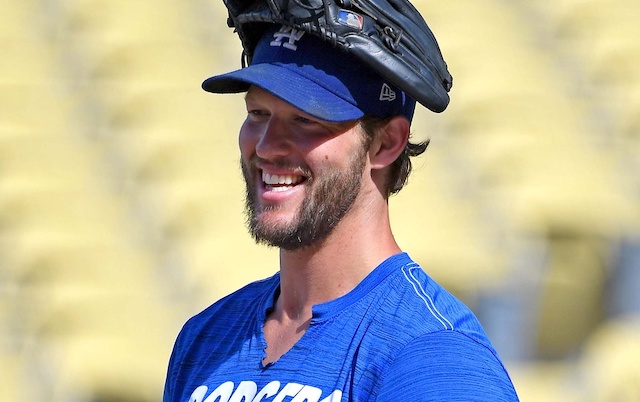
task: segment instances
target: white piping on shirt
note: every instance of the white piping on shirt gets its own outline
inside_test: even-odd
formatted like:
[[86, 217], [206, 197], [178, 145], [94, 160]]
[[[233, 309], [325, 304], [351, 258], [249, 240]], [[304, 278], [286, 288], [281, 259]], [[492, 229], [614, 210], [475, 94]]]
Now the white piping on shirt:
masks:
[[450, 321], [441, 313], [437, 309], [432, 299], [425, 290], [414, 275], [412, 271], [416, 269], [421, 269], [419, 265], [415, 263], [411, 263], [401, 268], [405, 277], [412, 286], [417, 295], [423, 300], [429, 311], [443, 326], [445, 330], [453, 330], [454, 328]]

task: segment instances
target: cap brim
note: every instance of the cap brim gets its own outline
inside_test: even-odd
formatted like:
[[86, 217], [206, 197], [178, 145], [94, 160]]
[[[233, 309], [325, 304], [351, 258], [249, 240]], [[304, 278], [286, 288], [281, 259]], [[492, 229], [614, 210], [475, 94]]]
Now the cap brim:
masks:
[[244, 92], [254, 85], [266, 91], [310, 115], [322, 120], [334, 122], [352, 121], [360, 118], [364, 115], [363, 111], [309, 79], [282, 65], [267, 63], [256, 64], [228, 73], [211, 77], [202, 82], [202, 88], [206, 91], [214, 93], [235, 93]]

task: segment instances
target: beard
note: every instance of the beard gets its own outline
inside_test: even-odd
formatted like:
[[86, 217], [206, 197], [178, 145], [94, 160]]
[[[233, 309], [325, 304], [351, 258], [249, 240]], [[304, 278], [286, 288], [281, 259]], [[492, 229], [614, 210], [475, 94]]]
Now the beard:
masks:
[[358, 196], [362, 182], [362, 178], [366, 163], [366, 150], [361, 148], [353, 154], [347, 168], [330, 167], [320, 171], [316, 176], [308, 175], [303, 185], [308, 186], [305, 196], [292, 221], [288, 223], [274, 223], [266, 222], [260, 218], [261, 213], [277, 210], [280, 206], [272, 206], [260, 207], [254, 180], [251, 173], [257, 171], [248, 168], [245, 162], [241, 159], [241, 165], [246, 186], [245, 209], [248, 229], [256, 243], [292, 251], [308, 247], [317, 244], [326, 239], [350, 209]]

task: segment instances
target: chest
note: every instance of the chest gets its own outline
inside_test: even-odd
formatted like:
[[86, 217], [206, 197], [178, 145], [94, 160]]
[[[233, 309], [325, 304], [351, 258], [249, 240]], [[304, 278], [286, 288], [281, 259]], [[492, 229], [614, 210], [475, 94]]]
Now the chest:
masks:
[[[300, 338], [296, 341], [273, 363], [263, 364], [268, 355], [265, 333], [258, 331], [241, 342], [237, 341], [219, 340], [209, 343], [209, 347], [191, 355], [190, 360], [198, 363], [189, 369], [190, 374], [182, 393], [181, 401], [198, 402], [212, 402], [243, 401], [332, 402], [345, 401], [356, 402], [375, 401], [374, 394], [387, 365], [394, 355], [392, 348], [385, 348], [379, 343], [372, 342], [363, 325], [352, 325], [353, 320], [346, 320], [344, 324], [311, 324]], [[290, 345], [292, 338], [282, 345]]]

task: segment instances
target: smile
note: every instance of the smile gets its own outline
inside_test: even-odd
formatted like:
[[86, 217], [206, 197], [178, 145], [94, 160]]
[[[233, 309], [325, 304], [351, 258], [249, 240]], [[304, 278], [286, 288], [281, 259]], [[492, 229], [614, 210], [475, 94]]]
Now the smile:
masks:
[[304, 176], [297, 175], [291, 174], [280, 175], [274, 174], [269, 174], [262, 171], [262, 180], [265, 185], [266, 189], [273, 191], [286, 191], [294, 187], [300, 183], [304, 180]]

